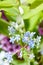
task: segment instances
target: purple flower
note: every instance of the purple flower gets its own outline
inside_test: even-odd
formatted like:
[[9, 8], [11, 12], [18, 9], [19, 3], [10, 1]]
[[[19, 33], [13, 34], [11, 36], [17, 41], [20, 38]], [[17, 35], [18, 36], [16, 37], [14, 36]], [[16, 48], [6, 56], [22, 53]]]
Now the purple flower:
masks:
[[1, 18], [7, 21], [8, 23], [9, 21], [9, 20], [6, 16], [4, 10], [1, 10], [0, 12], [2, 13]]
[[0, 42], [3, 38], [7, 37], [5, 35], [1, 34], [0, 35]]
[[42, 21], [39, 25], [39, 26], [38, 30], [39, 34], [43, 36], [43, 19]]
[[[10, 39], [7, 37], [3, 35], [0, 35], [0, 38], [3, 38], [0, 40], [0, 45], [2, 45], [2, 49], [5, 51], [10, 52], [15, 54], [18, 53], [18, 52], [21, 48], [21, 46], [17, 44], [14, 44], [10, 43]], [[2, 36], [3, 37], [1, 37], [1, 36]]]

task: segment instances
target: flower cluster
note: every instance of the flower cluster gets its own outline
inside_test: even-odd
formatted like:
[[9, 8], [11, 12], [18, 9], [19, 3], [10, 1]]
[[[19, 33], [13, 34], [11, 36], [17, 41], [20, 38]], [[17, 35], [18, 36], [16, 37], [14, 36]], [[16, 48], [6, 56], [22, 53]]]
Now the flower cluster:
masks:
[[12, 60], [12, 55], [10, 53], [3, 51], [1, 51], [0, 54], [0, 65], [9, 65], [13, 59]]
[[[36, 34], [36, 32], [30, 32], [30, 31], [27, 31], [28, 32], [20, 33], [20, 32], [18, 32], [19, 31], [19, 28], [17, 29], [17, 27], [19, 27], [18, 24], [16, 22], [13, 22], [11, 23], [11, 27], [9, 28], [8, 26], [8, 30], [9, 30], [9, 32], [11, 32], [9, 33], [10, 34], [10, 43], [12, 43], [13, 45], [17, 44], [18, 45], [19, 44], [21, 47], [17, 53], [18, 58], [21, 58], [22, 57], [23, 58], [23, 51], [22, 51], [22, 48], [25, 48], [29, 52], [31, 50], [32, 51], [32, 49], [37, 48], [38, 49], [40, 47], [41, 36], [38, 36], [34, 38], [34, 36]], [[29, 54], [32, 60], [32, 57], [34, 58], [35, 57], [34, 55], [33, 52]], [[12, 33], [12, 30], [14, 30], [14, 33]], [[12, 30], [10, 28], [12, 28]], [[10, 33], [12, 33], [11, 35]], [[31, 56], [33, 56], [31, 57]], [[28, 54], [27, 54], [28, 55]], [[32, 54], [32, 55], [31, 55]]]
[[[37, 48], [39, 45], [41, 37], [39, 36], [36, 37], [38, 38], [34, 38], [35, 32], [30, 32], [28, 31], [24, 33], [18, 34], [21, 32], [17, 33], [18, 30], [19, 32], [19, 29], [16, 30], [16, 26], [17, 28], [16, 24], [18, 23], [12, 22], [14, 26], [14, 28], [13, 28], [12, 24], [10, 28], [8, 26], [8, 29], [10, 33], [8, 34], [12, 33], [11, 35], [10, 34], [11, 38], [10, 36], [10, 42], [14, 43], [15, 42], [21, 43], [19, 42], [22, 41], [22, 43], [26, 43], [25, 44], [30, 46], [30, 48], [34, 48], [37, 44]], [[13, 34], [12, 31], [13, 30], [14, 33]], [[15, 24], [16, 25], [14, 25], [14, 24]], [[12, 29], [11, 29], [11, 28], [12, 28]]]
[[[24, 28], [24, 26], [22, 27], [22, 24], [18, 24], [19, 23], [13, 22], [11, 23], [11, 26], [8, 26], [9, 36], [10, 36], [10, 38], [7, 37], [3, 35], [2, 34], [0, 35], [0, 48], [1, 50], [5, 50], [0, 52], [0, 55], [1, 57], [0, 57], [0, 61], [1, 63], [0, 64], [2, 64], [2, 65], [9, 65], [11, 63], [11, 61], [13, 61], [13, 58], [12, 57], [13, 55], [16, 55], [19, 59], [25, 59], [25, 57], [27, 57], [28, 55], [29, 59], [30, 59], [30, 62], [35, 58], [35, 54], [33, 53], [33, 49], [36, 48], [38, 50], [40, 48], [40, 41], [41, 41], [41, 37], [40, 36], [34, 37], [36, 33], [36, 32], [30, 32], [30, 31], [28, 31], [26, 32], [23, 30], [24, 32], [20, 32], [19, 29], [21, 29]], [[19, 28], [20, 25], [21, 25], [21, 27]], [[35, 61], [38, 64], [37, 61]], [[3, 64], [3, 63], [5, 63]], [[18, 29], [17, 28], [18, 28]], [[25, 55], [26, 55], [26, 56]], [[24, 57], [25, 56], [25, 57]]]
[[[1, 33], [2, 32], [6, 33], [9, 32], [9, 33], [8, 37], [4, 35], [0, 34], [0, 65], [18, 65], [16, 64], [21, 65], [22, 65], [22, 64], [22, 60], [24, 64], [23, 65], [40, 65], [39, 61], [40, 59], [39, 54], [41, 57], [41, 53], [43, 56], [43, 49], [40, 49], [40, 46], [41, 36], [43, 36], [43, 19], [41, 22], [38, 27], [37, 25], [38, 24], [37, 21], [40, 20], [38, 19], [42, 17], [42, 10], [43, 8], [41, 8], [43, 5], [43, 4], [39, 4], [41, 5], [34, 7], [33, 8], [32, 3], [37, 3], [37, 1], [33, 0], [11, 0], [11, 2], [6, 0], [7, 1], [4, 1], [0, 4], [3, 4], [3, 6], [1, 6], [1, 10], [2, 8], [4, 9], [0, 11], [1, 15], [0, 16], [1, 18], [0, 23], [0, 27], [1, 25], [0, 29], [2, 28], [3, 28], [3, 30], [4, 31], [0, 30]], [[39, 36], [35, 36], [37, 35], [36, 32], [35, 32], [30, 32], [33, 31], [34, 31], [35, 28], [35, 31], [36, 31], [37, 27], [38, 28]], [[3, 25], [4, 24], [5, 24], [4, 29], [3, 27]], [[8, 25], [8, 30], [6, 30], [6, 29]], [[4, 23], [2, 25], [2, 21]], [[20, 64], [18, 63], [20, 60]], [[7, 3], [7, 7], [6, 5]], [[40, 14], [39, 12], [40, 10]], [[27, 63], [24, 63], [25, 62]]]

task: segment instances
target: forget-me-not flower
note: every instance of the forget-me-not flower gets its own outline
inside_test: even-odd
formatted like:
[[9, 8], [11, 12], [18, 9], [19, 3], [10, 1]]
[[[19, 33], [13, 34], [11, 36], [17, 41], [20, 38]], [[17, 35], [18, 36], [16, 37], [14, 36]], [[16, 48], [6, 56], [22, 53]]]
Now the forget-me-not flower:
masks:
[[29, 40], [29, 43], [28, 43], [31, 48], [34, 48], [35, 45], [34, 40]]
[[35, 44], [33, 37], [34, 37], [35, 32], [30, 33], [28, 30], [24, 35], [23, 39], [22, 40], [23, 43], [27, 43], [31, 48], [34, 48]]
[[9, 35], [13, 35], [15, 32], [15, 31], [14, 27], [10, 26], [8, 26]]
[[10, 42], [14, 43], [15, 39], [14, 35], [13, 37], [10, 37]]

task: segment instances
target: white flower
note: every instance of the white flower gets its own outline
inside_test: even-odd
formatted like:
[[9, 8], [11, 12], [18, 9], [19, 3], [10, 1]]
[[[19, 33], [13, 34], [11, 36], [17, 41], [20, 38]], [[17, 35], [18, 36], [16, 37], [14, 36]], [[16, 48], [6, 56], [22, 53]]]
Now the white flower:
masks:
[[23, 8], [19, 6], [19, 10], [21, 15], [24, 14]]
[[15, 40], [18, 42], [20, 39], [20, 35], [16, 35]]
[[0, 59], [3, 59], [5, 57], [5, 53], [6, 52], [2, 51], [0, 53]]
[[37, 43], [40, 43], [41, 39], [41, 36], [37, 36]]
[[15, 26], [15, 22], [11, 22], [10, 24], [13, 28]]
[[31, 55], [30, 53], [29, 59], [31, 59], [31, 60], [35, 57], [33, 53]]
[[0, 65], [3, 65], [3, 60], [0, 59]]
[[32, 38], [35, 34], [37, 32], [31, 32], [30, 34], [30, 38]]
[[11, 65], [6, 61], [5, 62], [4, 60], [3, 65]]
[[9, 65], [9, 63], [5, 61], [1, 60], [0, 61], [0, 65]]
[[10, 37], [10, 42], [14, 43], [15, 40], [14, 36], [12, 37]]
[[6, 57], [8, 62], [10, 63], [13, 59], [12, 58], [12, 54], [10, 53], [6, 53], [6, 56], [4, 57]]
[[19, 28], [19, 26], [16, 22], [15, 25], [14, 25], [16, 30], [20, 29]]
[[37, 36], [36, 40], [37, 46], [38, 47], [40, 45], [41, 37], [42, 36]]
[[2, 51], [0, 53], [0, 65], [9, 65], [13, 59], [12, 58], [12, 54]]
[[17, 31], [19, 28], [19, 26], [17, 22], [11, 22], [11, 26], [15, 28]]
[[19, 57], [18, 55], [18, 58], [22, 59], [22, 55], [23, 57], [22, 52], [21, 50]]

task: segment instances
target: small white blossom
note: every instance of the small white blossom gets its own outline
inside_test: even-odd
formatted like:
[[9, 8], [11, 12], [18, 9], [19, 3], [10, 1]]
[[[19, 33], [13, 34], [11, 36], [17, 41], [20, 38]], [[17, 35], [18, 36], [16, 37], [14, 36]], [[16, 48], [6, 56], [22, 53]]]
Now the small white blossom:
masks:
[[12, 37], [10, 37], [10, 42], [14, 43], [15, 40], [14, 36]]
[[37, 36], [37, 43], [40, 43], [41, 39], [41, 36]]
[[5, 53], [6, 52], [2, 51], [0, 53], [0, 59], [3, 59], [5, 57]]
[[21, 51], [19, 56], [17, 57], [21, 59], [22, 59], [22, 51]]
[[16, 22], [15, 25], [14, 25], [16, 30], [20, 29], [19, 28], [19, 26]]
[[30, 34], [30, 38], [32, 38], [35, 34], [37, 32], [31, 32]]
[[1, 65], [10, 65], [7, 61], [3, 61], [3, 64]]
[[11, 22], [10, 24], [13, 28], [15, 26], [15, 22]]
[[20, 35], [16, 35], [15, 40], [18, 42], [20, 39]]
[[21, 15], [24, 14], [23, 8], [19, 6], [19, 10]]
[[4, 57], [6, 57], [8, 62], [10, 63], [13, 59], [12, 58], [12, 54], [10, 53], [6, 53], [6, 56]]
[[4, 63], [4, 61], [2, 60], [0, 60], [0, 65], [3, 65]]
[[35, 57], [33, 53], [32, 54], [31, 53], [29, 57], [31, 60]]
[[1, 51], [0, 54], [0, 65], [9, 65], [12, 60], [12, 54], [8, 53], [4, 51]]
[[13, 27], [17, 30], [19, 29], [19, 26], [17, 22], [12, 22], [11, 25]]
[[41, 37], [42, 36], [37, 36], [36, 40], [37, 46], [38, 47], [40, 45]]

